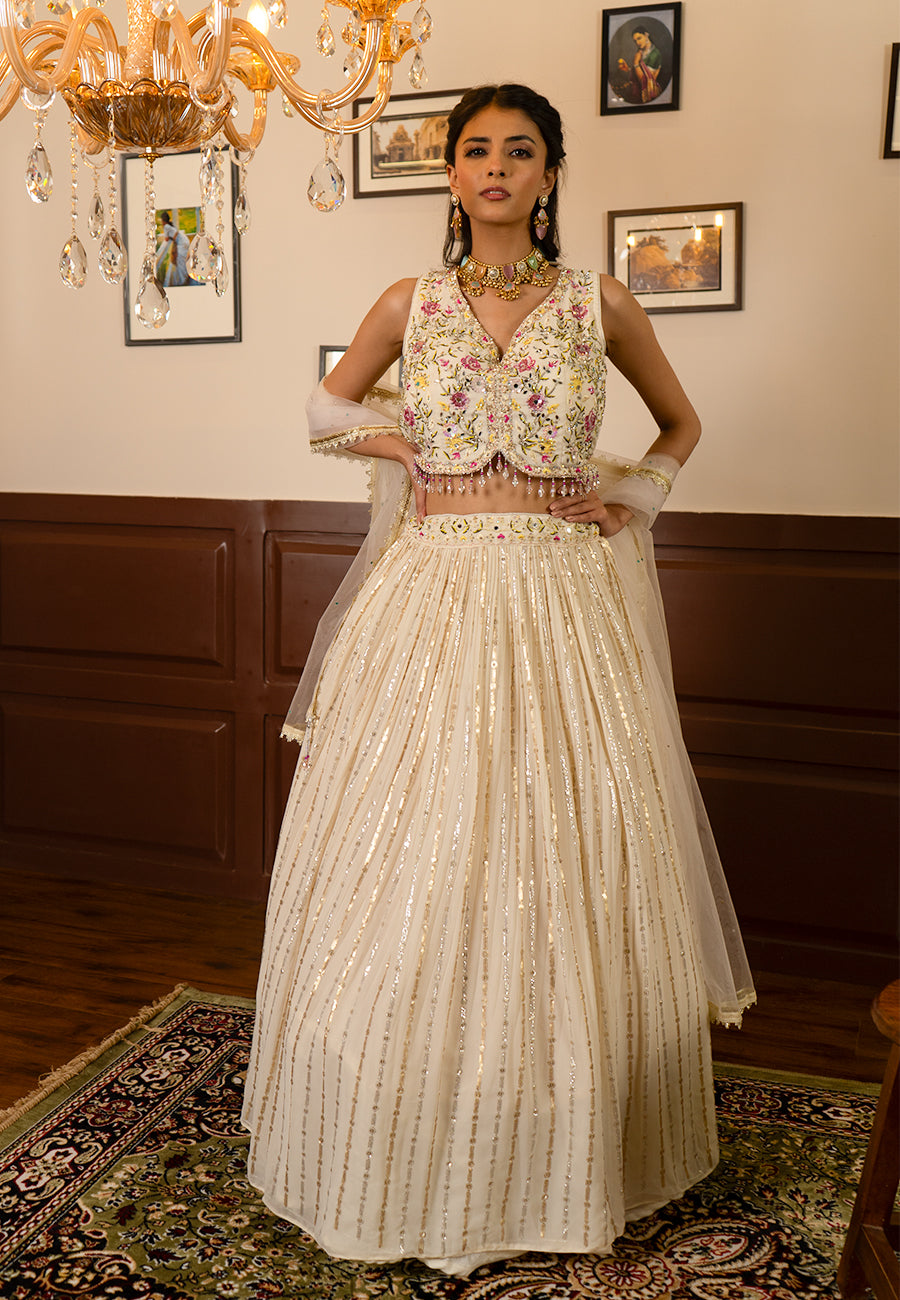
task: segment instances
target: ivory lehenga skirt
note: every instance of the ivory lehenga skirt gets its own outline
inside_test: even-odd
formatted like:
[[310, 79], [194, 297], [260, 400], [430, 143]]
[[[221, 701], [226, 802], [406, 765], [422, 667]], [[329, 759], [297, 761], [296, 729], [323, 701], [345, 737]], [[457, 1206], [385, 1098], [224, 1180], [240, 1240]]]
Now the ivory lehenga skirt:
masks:
[[684, 753], [656, 619], [647, 537], [631, 527], [605, 541], [593, 525], [565, 525], [542, 515], [431, 516], [408, 526], [375, 567], [341, 625], [319, 678], [306, 745], [289, 798], [272, 882], [244, 1119], [252, 1135], [249, 1177], [275, 1213], [301, 1226], [333, 1256], [372, 1261], [414, 1257], [456, 1274], [523, 1250], [605, 1252], [626, 1223], [679, 1196], [714, 1167], [717, 1157], [708, 1027], [710, 1012], [733, 1022], [753, 996], [724, 886], [709, 863], [711, 846]]

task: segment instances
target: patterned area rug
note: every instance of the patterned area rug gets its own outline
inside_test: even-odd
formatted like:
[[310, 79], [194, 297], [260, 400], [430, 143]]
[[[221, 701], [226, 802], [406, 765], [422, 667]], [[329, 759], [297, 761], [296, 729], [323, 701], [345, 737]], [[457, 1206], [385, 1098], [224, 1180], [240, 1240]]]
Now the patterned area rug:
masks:
[[609, 1256], [528, 1255], [481, 1269], [466, 1279], [450, 1279], [416, 1263], [369, 1267], [331, 1260], [297, 1229], [271, 1216], [245, 1178], [246, 1138], [238, 1120], [252, 1024], [252, 1004], [186, 989], [145, 1024], [140, 1017], [100, 1055], [55, 1092], [15, 1115], [0, 1136], [0, 1293], [11, 1300], [199, 1300], [377, 1300], [584, 1300], [816, 1300], [837, 1297], [834, 1276], [878, 1089], [733, 1070], [716, 1071], [722, 1161], [715, 1173], [678, 1201], [628, 1229]]

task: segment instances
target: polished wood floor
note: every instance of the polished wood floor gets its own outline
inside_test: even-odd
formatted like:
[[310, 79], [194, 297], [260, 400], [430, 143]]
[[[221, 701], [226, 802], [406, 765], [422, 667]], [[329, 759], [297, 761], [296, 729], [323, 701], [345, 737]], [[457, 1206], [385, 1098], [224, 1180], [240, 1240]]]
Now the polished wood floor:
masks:
[[[0, 867], [0, 1109], [37, 1087], [40, 1078], [122, 1026], [141, 1008], [183, 982], [205, 990], [249, 996], [254, 995], [264, 918], [263, 904], [210, 899], [39, 876]], [[747, 1015], [742, 1031], [714, 1029], [715, 1059], [773, 1069], [879, 1082], [888, 1048], [872, 1024], [869, 1007], [877, 988], [758, 972], [759, 1006]]]

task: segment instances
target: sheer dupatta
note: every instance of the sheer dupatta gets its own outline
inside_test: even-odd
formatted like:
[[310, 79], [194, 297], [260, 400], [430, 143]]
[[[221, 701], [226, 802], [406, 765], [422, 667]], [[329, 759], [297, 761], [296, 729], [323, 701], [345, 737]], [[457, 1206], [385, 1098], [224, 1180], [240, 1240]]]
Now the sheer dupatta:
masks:
[[[399, 462], [373, 456], [369, 460], [371, 518], [368, 534], [318, 625], [300, 681], [282, 727], [282, 737], [300, 742], [304, 753], [308, 752], [315, 717], [314, 698], [316, 685], [326, 653], [347, 610], [375, 563], [390, 545], [413, 512], [412, 486], [406, 470]], [[403, 436], [398, 422], [400, 399], [399, 391], [379, 387], [369, 391], [362, 405], [334, 395], [320, 383], [309, 398], [306, 409], [312, 450], [339, 455], [360, 462], [349, 448], [366, 439], [388, 433]]]

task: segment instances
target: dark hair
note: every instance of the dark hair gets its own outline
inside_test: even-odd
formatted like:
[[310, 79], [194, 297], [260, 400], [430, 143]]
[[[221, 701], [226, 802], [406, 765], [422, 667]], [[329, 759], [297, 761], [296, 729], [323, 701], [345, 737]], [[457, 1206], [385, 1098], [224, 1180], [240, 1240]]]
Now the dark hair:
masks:
[[[565, 156], [562, 122], [559, 114], [545, 97], [525, 86], [516, 84], [478, 86], [468, 89], [449, 115], [444, 157], [448, 164], [455, 165], [456, 147], [463, 129], [469, 120], [483, 109], [493, 106], [503, 109], [517, 109], [526, 114], [539, 129], [547, 150], [546, 167], [562, 167]], [[559, 257], [558, 202], [558, 181], [549, 196], [546, 211], [548, 230], [540, 241], [532, 230], [532, 239], [551, 263]], [[462, 229], [461, 246], [453, 256], [455, 241], [449, 223], [443, 251], [444, 265], [458, 265], [471, 251], [472, 241], [469, 217], [460, 208]], [[532, 218], [539, 208], [536, 202]]]
[[172, 220], [171, 213], [169, 210], [163, 210], [160, 214], [163, 224], [171, 224]]
[[652, 42], [652, 37], [649, 30], [646, 26], [636, 25], [631, 30], [631, 34], [632, 38], [638, 34], [646, 35]]

